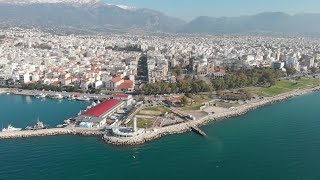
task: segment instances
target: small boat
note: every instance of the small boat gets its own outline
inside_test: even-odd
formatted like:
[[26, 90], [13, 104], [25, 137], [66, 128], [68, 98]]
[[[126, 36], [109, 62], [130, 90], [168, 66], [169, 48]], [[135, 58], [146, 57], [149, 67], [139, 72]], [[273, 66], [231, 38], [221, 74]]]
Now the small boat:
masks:
[[63, 99], [64, 97], [60, 94], [55, 94], [55, 95], [51, 97], [54, 99]]
[[80, 97], [76, 98], [77, 100], [82, 101], [90, 101], [91, 99], [85, 96], [84, 97]]
[[19, 128], [17, 128], [13, 127], [10, 123], [7, 128], [3, 128], [2, 131], [3, 132], [9, 132], [16, 131], [20, 131], [23, 129]]
[[93, 107], [97, 105], [93, 100], [91, 107]]
[[63, 128], [65, 126], [62, 124], [55, 126], [58, 128]]
[[30, 126], [26, 127], [26, 130], [36, 130], [45, 129], [49, 129], [49, 126], [44, 124], [44, 123], [38, 120], [36, 125], [32, 126]]

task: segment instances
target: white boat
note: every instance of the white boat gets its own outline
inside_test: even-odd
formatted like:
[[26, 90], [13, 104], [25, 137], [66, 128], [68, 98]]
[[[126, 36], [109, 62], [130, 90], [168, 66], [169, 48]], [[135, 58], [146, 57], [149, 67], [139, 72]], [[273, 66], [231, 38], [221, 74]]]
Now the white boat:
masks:
[[2, 131], [3, 132], [9, 132], [16, 131], [20, 131], [23, 129], [19, 128], [17, 128], [13, 127], [10, 123], [7, 128], [3, 128]]
[[90, 101], [91, 99], [85, 96], [83, 97], [78, 97], [77, 100], [82, 101]]
[[42, 93], [38, 95], [36, 95], [36, 98], [46, 98], [47, 95]]
[[51, 98], [56, 99], [63, 99], [63, 96], [60, 94], [56, 94]]
[[91, 107], [93, 107], [97, 105], [93, 100]]

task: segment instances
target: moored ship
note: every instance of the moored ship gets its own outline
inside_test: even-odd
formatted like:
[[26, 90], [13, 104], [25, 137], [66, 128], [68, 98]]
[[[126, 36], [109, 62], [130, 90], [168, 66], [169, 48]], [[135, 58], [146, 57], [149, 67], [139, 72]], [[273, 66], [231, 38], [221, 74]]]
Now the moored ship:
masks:
[[49, 126], [44, 124], [44, 123], [38, 120], [36, 125], [32, 126], [30, 126], [26, 127], [26, 130], [36, 130], [45, 129], [49, 129]]
[[16, 131], [20, 131], [23, 129], [19, 128], [17, 128], [13, 127], [10, 123], [7, 128], [3, 128], [2, 131], [3, 132], [9, 132]]

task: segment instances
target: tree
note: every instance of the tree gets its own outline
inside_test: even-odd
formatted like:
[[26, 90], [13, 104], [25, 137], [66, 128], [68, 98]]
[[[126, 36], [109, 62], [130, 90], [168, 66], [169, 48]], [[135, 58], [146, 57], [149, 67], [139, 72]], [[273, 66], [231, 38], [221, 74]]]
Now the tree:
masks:
[[289, 67], [290, 68], [286, 68], [287, 75], [290, 76], [296, 74], [296, 72], [297, 72], [295, 68]]
[[313, 67], [310, 68], [312, 74], [315, 74], [318, 70], [318, 68], [317, 68], [313, 66]]
[[187, 105], [188, 101], [187, 97], [185, 96], [181, 99], [181, 103], [183, 106]]
[[178, 64], [176, 67], [175, 65], [174, 72], [174, 73], [177, 77], [181, 76], [182, 72], [182, 70], [180, 66]]

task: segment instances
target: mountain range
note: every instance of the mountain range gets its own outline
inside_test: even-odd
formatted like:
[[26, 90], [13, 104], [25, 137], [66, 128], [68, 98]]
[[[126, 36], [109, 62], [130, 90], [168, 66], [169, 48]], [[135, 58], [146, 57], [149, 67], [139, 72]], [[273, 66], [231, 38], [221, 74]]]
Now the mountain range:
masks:
[[149, 9], [132, 7], [121, 5], [108, 4], [100, 0], [0, 0], [0, 27], [16, 26], [23, 27], [36, 27], [46, 29], [64, 29], [84, 31], [107, 32], [160, 32], [177, 33], [200, 34], [274, 34], [278, 33], [283, 34], [299, 34], [316, 35], [320, 34], [320, 23], [319, 25], [320, 14], [303, 14], [291, 15], [279, 12], [268, 12], [250, 16], [228, 17], [222, 17], [218, 18], [201, 16], [189, 22], [186, 22], [180, 19], [168, 16], [161, 12]]
[[105, 3], [99, 0], [0, 0], [0, 23], [4, 26], [37, 27], [49, 29], [53, 28], [57, 29], [62, 28], [79, 29], [97, 31], [137, 31], [139, 30], [157, 32], [174, 32], [186, 23], [179, 19], [170, 17], [160, 12], [144, 8], [137, 8], [120, 5], [114, 5]]

